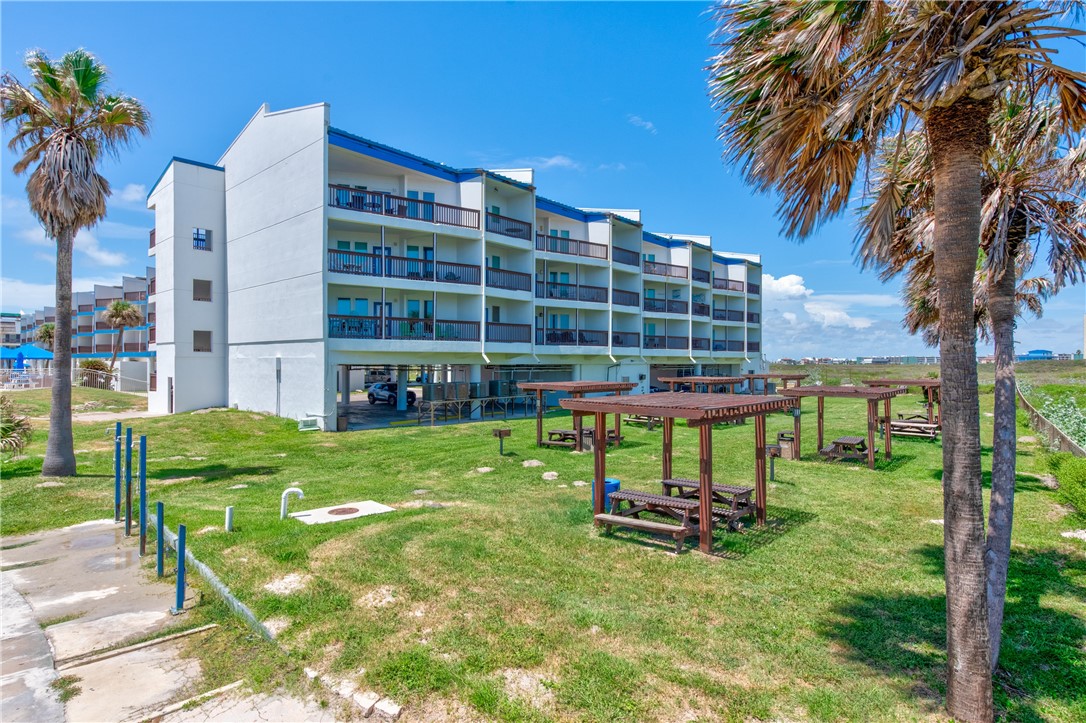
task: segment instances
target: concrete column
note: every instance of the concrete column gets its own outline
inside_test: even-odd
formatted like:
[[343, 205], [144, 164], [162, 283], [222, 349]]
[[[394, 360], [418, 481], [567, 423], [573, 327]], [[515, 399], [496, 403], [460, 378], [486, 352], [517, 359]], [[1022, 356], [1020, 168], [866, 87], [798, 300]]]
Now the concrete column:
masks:
[[397, 394], [396, 407], [397, 411], [406, 411], [407, 407], [407, 388], [409, 381], [407, 371], [407, 367], [399, 366], [396, 369]]
[[694, 365], [694, 375], [699, 376], [703, 374], [703, 363], [698, 363]]
[[346, 404], [350, 403], [350, 365], [339, 365], [340, 375], [339, 389], [341, 396], [341, 403]]
[[[469, 366], [469, 385], [475, 385], [474, 388], [477, 389], [481, 386], [482, 368], [482, 364], [473, 364]], [[473, 405], [471, 413], [471, 419], [481, 419], [481, 408]], [[480, 391], [477, 396], [481, 397], [486, 396], [486, 394]]]

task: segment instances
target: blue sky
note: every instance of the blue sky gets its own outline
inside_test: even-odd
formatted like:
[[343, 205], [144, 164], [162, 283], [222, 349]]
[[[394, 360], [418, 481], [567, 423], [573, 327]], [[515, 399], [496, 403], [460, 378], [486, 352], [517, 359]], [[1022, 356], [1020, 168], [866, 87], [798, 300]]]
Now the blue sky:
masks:
[[[0, 66], [25, 78], [21, 62], [25, 49], [38, 46], [53, 56], [82, 45], [102, 58], [113, 72], [114, 87], [142, 99], [153, 115], [152, 135], [103, 168], [115, 188], [107, 220], [78, 238], [74, 272], [77, 290], [144, 270], [151, 214], [144, 209], [145, 194], [172, 155], [213, 163], [262, 102], [278, 109], [323, 101], [331, 103], [334, 126], [455, 166], [492, 167], [534, 166], [540, 194], [577, 206], [640, 208], [648, 230], [712, 235], [716, 249], [762, 253], [766, 277], [764, 348], [770, 359], [789, 355], [928, 354], [920, 340], [901, 332], [897, 283], [885, 285], [853, 265], [851, 218], [830, 224], [802, 245], [780, 238], [772, 198], [752, 194], [735, 169], [722, 164], [705, 83], [712, 25], [704, 3], [569, 4], [123, 3], [30, 4], [5, 1], [0, 8]], [[11, 175], [12, 154], [1, 154], [3, 310], [33, 309], [52, 297], [53, 251], [25, 205], [24, 180]], [[1066, 290], [1048, 304], [1043, 320], [1019, 324], [1020, 347], [1073, 351], [1082, 347], [1083, 287]]]

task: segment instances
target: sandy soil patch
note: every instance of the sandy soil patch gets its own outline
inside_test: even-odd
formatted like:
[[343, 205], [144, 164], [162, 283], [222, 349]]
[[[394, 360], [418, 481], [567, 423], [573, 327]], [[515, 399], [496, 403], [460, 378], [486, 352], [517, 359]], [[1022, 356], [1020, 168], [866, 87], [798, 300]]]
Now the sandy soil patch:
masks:
[[526, 468], [537, 467], [541, 467], [545, 464], [539, 460], [531, 459], [529, 460], [525, 460], [521, 465]]
[[554, 692], [546, 685], [547, 681], [541, 675], [522, 669], [506, 669], [501, 672], [504, 679], [504, 686], [506, 694], [512, 698], [518, 698], [527, 702], [533, 707], [541, 710], [552, 705], [554, 700]]
[[544, 472], [542, 475], [542, 479], [546, 481], [553, 481], [557, 480], [559, 476], [558, 472], [551, 471], [549, 472]]
[[43, 482], [42, 482], [35, 485], [36, 488], [49, 488], [64, 487], [65, 483], [59, 481], [53, 480], [48, 480]]
[[264, 626], [271, 632], [272, 636], [277, 638], [279, 634], [288, 628], [291, 623], [291, 619], [284, 616], [280, 616], [267, 619], [268, 620], [263, 621]]
[[396, 603], [398, 599], [396, 596], [394, 588], [390, 586], [381, 586], [367, 593], [356, 600], [355, 602], [359, 607], [379, 608]]
[[1086, 530], [1076, 530], [1072, 531], [1066, 531], [1061, 533], [1061, 536], [1065, 538], [1076, 539], [1086, 541]]
[[272, 581], [264, 585], [264, 589], [274, 594], [281, 595], [287, 595], [300, 590], [304, 589], [311, 579], [309, 575], [305, 575], [298, 573], [291, 573], [287, 575]]

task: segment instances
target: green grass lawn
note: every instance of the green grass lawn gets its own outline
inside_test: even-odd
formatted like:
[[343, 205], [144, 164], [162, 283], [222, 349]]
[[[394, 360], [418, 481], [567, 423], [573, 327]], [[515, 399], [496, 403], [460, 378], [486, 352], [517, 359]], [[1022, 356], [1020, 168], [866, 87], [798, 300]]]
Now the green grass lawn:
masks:
[[[89, 403], [98, 403], [102, 405], [92, 404], [84, 411], [105, 412], [143, 411], [147, 409], [147, 399], [146, 395], [76, 386], [72, 388], [72, 404], [75, 411], [82, 411], [80, 407]], [[13, 401], [17, 412], [32, 417], [47, 417], [51, 406], [51, 389], [33, 389], [20, 391], [5, 392], [3, 396], [9, 396]]]
[[[190, 547], [262, 618], [288, 623], [278, 640], [289, 656], [237, 628], [233, 642], [199, 650], [212, 680], [227, 682], [243, 675], [258, 687], [299, 679], [302, 665], [345, 674], [365, 667], [364, 685], [407, 702], [420, 717], [447, 704], [468, 706], [466, 715], [512, 720], [573, 719], [609, 720], [766, 719], [857, 720], [941, 719], [944, 689], [944, 602], [939, 444], [895, 438], [893, 461], [880, 460], [877, 469], [814, 460], [814, 404], [807, 401], [804, 430], [806, 461], [780, 461], [769, 494], [768, 527], [716, 535], [720, 556], [667, 553], [670, 543], [628, 531], [604, 538], [591, 526], [590, 489], [571, 483], [592, 478], [592, 456], [534, 447], [534, 420], [513, 421], [504, 459], [490, 431], [499, 423], [332, 434], [298, 432], [292, 421], [231, 410], [139, 420], [135, 432], [149, 436], [150, 499], [165, 501], [168, 526], [188, 525]], [[1041, 479], [1045, 452], [1022, 443], [1011, 576], [997, 702], [1007, 720], [1086, 720], [1086, 544], [1058, 534], [1086, 524], [1060, 505]], [[75, 429], [82, 475], [62, 487], [38, 488], [43, 436], [36, 438], [27, 460], [4, 466], [0, 531], [10, 535], [107, 516], [112, 510], [111, 443], [98, 423]], [[608, 455], [607, 473], [633, 489], [658, 490], [661, 432], [624, 426], [628, 441]], [[307, 495], [292, 510], [372, 499], [399, 508], [394, 513], [318, 526], [278, 520], [279, 495], [287, 486], [301, 486]], [[753, 424], [715, 430], [715, 479], [750, 484], [753, 479]], [[828, 399], [827, 437], [865, 433], [863, 401]], [[697, 476], [696, 433], [676, 427], [675, 475]], [[263, 586], [292, 572], [309, 576], [303, 589], [281, 597]], [[534, 706], [505, 682], [524, 673], [542, 680]], [[230, 619], [210, 591], [191, 622]], [[225, 505], [235, 506], [236, 532], [221, 532]], [[789, 416], [770, 416], [769, 435], [792, 427]], [[895, 400], [895, 409], [918, 409], [915, 395]], [[558, 481], [542, 481], [543, 471], [558, 471]], [[985, 439], [991, 439], [991, 418], [983, 416]], [[545, 467], [524, 468], [526, 459], [543, 460]]]
[[[820, 381], [824, 384], [833, 385], [845, 383], [860, 385], [865, 379], [887, 378], [910, 379], [935, 378], [939, 376], [939, 365], [879, 365], [863, 364], [819, 365], [788, 365], [772, 364], [771, 371], [775, 373], [808, 373], [813, 381]], [[1019, 381], [1034, 385], [1053, 384], [1067, 384], [1086, 385], [1086, 361], [1031, 361], [1016, 363], [1015, 368]], [[978, 365], [978, 380], [981, 385], [991, 385], [994, 381], [994, 364]]]

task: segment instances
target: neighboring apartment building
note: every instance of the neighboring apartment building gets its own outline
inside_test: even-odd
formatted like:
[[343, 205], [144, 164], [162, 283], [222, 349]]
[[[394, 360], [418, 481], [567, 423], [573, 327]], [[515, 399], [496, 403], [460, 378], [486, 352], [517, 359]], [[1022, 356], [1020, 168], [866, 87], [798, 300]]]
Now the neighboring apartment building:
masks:
[[173, 158], [151, 190], [147, 206], [156, 212], [151, 251], [157, 267], [155, 362], [158, 387], [150, 396], [151, 411], [181, 411], [216, 405], [273, 412], [288, 417], [318, 417], [324, 428], [334, 428], [338, 388], [348, 385], [350, 367], [431, 366], [450, 381], [477, 382], [536, 379], [630, 379], [646, 392], [659, 373], [761, 371], [761, 263], [757, 255], [713, 252], [708, 237], [646, 232], [637, 211], [575, 208], [537, 195], [531, 170], [456, 169], [329, 127], [329, 105], [319, 104], [276, 112], [261, 107], [215, 165]]
[[12, 312], [0, 312], [0, 345], [9, 348], [17, 348], [22, 344], [21, 321], [21, 314]]
[[[155, 269], [149, 266], [144, 277], [123, 276], [120, 285], [95, 285], [92, 290], [74, 291], [72, 295], [72, 355], [75, 365], [81, 360], [90, 358], [109, 359], [119, 338], [119, 330], [104, 320], [105, 311], [112, 302], [124, 299], [138, 308], [143, 318], [143, 325], [125, 328], [123, 347], [118, 353], [118, 359], [124, 363], [120, 371], [127, 390], [147, 389], [155, 381], [151, 375], [155, 353], [152, 345], [155, 340], [155, 309], [149, 298], [154, 293]], [[44, 344], [37, 340], [37, 331], [44, 323], [55, 323], [55, 307], [46, 307], [22, 316], [21, 341], [45, 348]]]

